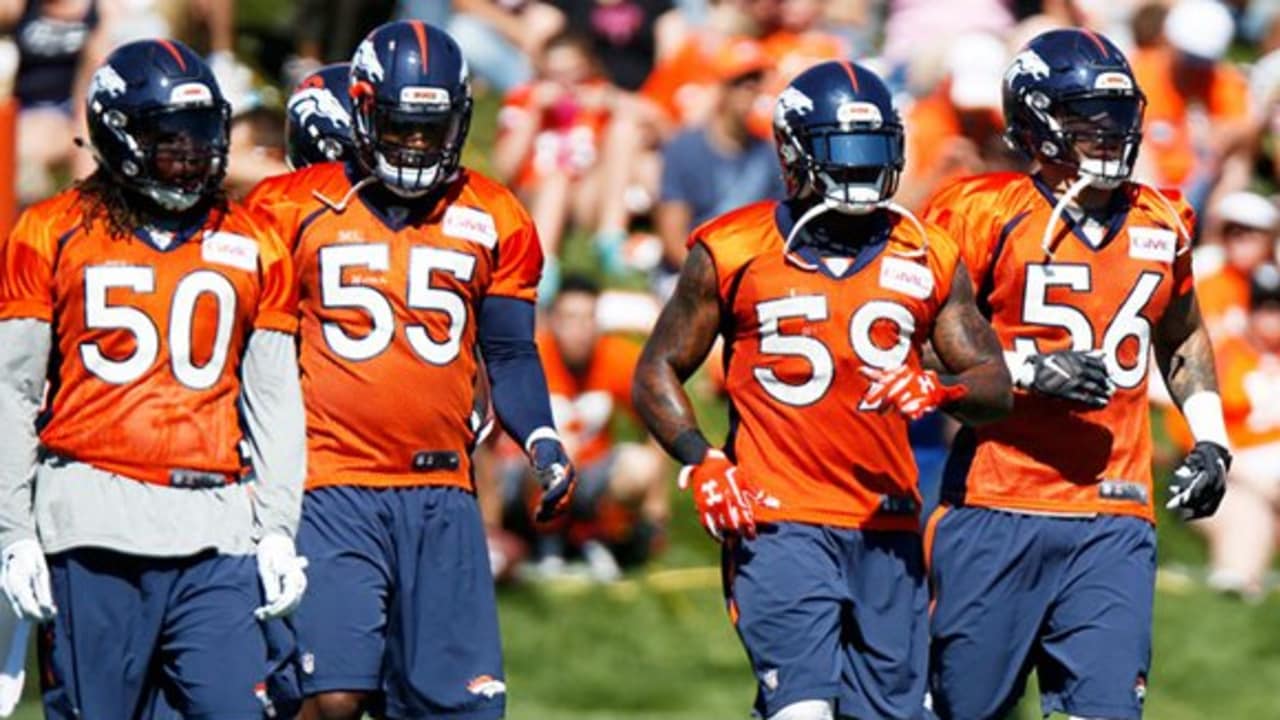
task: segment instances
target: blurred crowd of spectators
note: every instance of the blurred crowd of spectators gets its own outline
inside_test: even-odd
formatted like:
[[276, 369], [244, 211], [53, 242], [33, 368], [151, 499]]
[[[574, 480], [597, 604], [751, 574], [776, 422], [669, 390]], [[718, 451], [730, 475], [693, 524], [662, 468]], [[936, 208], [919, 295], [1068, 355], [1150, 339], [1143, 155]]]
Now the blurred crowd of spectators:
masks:
[[[44, 197], [92, 165], [90, 153], [76, 146], [86, 73], [118, 42], [149, 35], [177, 36], [208, 55], [235, 108], [230, 190], [241, 193], [262, 177], [284, 171], [281, 92], [319, 64], [347, 59], [364, 32], [391, 17], [417, 17], [446, 28], [465, 50], [487, 125], [497, 129], [492, 144], [472, 148], [468, 159], [514, 188], [532, 213], [548, 256], [543, 351], [561, 423], [592, 483], [572, 521], [543, 537], [518, 522], [522, 481], [506, 474], [501, 444], [491, 447], [482, 485], [491, 522], [525, 534], [544, 570], [580, 554], [599, 577], [616, 575], [616, 558], [645, 556], [635, 546], [660, 547], [667, 518], [666, 469], [654, 445], [635, 435], [626, 389], [636, 345], [672, 286], [692, 227], [730, 208], [784, 193], [771, 140], [772, 99], [791, 77], [814, 62], [851, 58], [877, 69], [896, 92], [908, 135], [907, 164], [898, 195], [903, 205], [916, 209], [944, 182], [974, 172], [1027, 169], [1002, 141], [1001, 85], [1006, 66], [1019, 46], [1039, 31], [1062, 25], [1088, 26], [1125, 47], [1147, 100], [1145, 136], [1136, 176], [1144, 182], [1182, 189], [1200, 212], [1196, 258], [1202, 304], [1215, 341], [1237, 462], [1224, 510], [1206, 526], [1216, 586], [1253, 598], [1262, 592], [1275, 545], [1280, 533], [1280, 273], [1276, 272], [1280, 163], [1280, 0], [451, 0], [294, 0], [289, 52], [246, 52], [235, 10], [251, 3], [226, 0], [0, 0], [0, 75], [10, 76], [18, 108], [18, 186], [23, 203]], [[935, 486], [950, 428], [936, 421], [914, 429], [925, 488]], [[1166, 424], [1176, 443], [1183, 434], [1176, 419]], [[510, 542], [497, 550], [522, 555]]]

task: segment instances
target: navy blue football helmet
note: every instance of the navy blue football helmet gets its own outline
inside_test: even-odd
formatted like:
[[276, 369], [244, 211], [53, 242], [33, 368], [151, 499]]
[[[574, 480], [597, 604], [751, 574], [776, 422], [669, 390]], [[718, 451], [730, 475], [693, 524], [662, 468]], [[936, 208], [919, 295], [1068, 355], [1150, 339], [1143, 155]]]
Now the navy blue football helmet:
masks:
[[472, 103], [467, 66], [457, 43], [445, 32], [418, 20], [389, 22], [373, 30], [360, 44], [351, 62], [350, 90], [354, 105], [354, 135], [357, 158], [366, 171], [378, 178], [390, 190], [404, 197], [418, 197], [449, 181], [457, 171], [471, 119]]
[[888, 88], [874, 72], [856, 63], [832, 61], [815, 65], [797, 76], [777, 97], [773, 123], [776, 145], [790, 199], [815, 198], [834, 210], [861, 215], [884, 205], [896, 191], [904, 161], [904, 130]]
[[352, 104], [349, 88], [350, 65], [346, 63], [334, 63], [323, 67], [306, 76], [289, 97], [286, 108], [286, 159], [291, 168], [297, 169], [318, 163], [354, 159], [354, 144], [352, 130]]
[[1122, 52], [1108, 39], [1090, 31], [1078, 29], [1054, 29], [1033, 38], [1011, 62], [1004, 77], [1003, 100], [1007, 142], [1030, 158], [1043, 164], [1067, 166], [1095, 187], [1114, 188], [1129, 178], [1133, 170], [1142, 136], [1142, 124], [1146, 101]]
[[148, 198], [166, 210], [185, 211], [218, 191], [226, 172], [231, 107], [223, 97], [213, 73], [201, 57], [180, 42], [158, 39], [132, 42], [115, 49], [92, 76], [86, 100], [89, 137], [98, 163], [125, 187]]

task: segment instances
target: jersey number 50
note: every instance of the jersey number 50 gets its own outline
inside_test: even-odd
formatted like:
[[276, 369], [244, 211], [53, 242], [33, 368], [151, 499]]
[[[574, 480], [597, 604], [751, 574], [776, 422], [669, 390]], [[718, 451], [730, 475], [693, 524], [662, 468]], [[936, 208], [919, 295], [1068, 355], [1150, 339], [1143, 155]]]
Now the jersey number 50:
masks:
[[[184, 276], [175, 288], [169, 311], [170, 319], [167, 337], [173, 376], [184, 385], [199, 391], [213, 386], [223, 374], [233, 330], [237, 300], [235, 288], [229, 279], [213, 270], [199, 270]], [[149, 316], [135, 307], [107, 304], [107, 294], [111, 288], [127, 288], [135, 293], [148, 294], [155, 291], [155, 269], [147, 266], [90, 266], [85, 269], [85, 325], [88, 330], [125, 330], [134, 336], [135, 350], [128, 358], [117, 360], [107, 357], [97, 343], [84, 343], [79, 347], [82, 364], [103, 381], [114, 384], [128, 384], [141, 378], [157, 359], [160, 349], [159, 331]], [[192, 356], [192, 324], [197, 302], [206, 293], [217, 300], [217, 321], [212, 353], [204, 366], [197, 366]]]
[[[769, 367], [755, 367], [753, 375], [770, 396], [786, 405], [805, 406], [818, 402], [828, 391], [834, 380], [835, 364], [831, 349], [819, 339], [804, 335], [781, 334], [779, 327], [781, 320], [801, 319], [811, 322], [823, 322], [829, 318], [828, 299], [821, 295], [804, 295], [784, 298], [757, 303], [756, 309], [760, 330], [760, 353], [803, 358], [812, 366], [812, 374], [807, 381], [797, 384], [785, 382]], [[915, 320], [909, 310], [901, 304], [883, 300], [874, 300], [861, 305], [850, 320], [849, 337], [853, 351], [863, 365], [884, 369], [894, 368], [906, 363], [911, 347], [911, 339], [915, 329]], [[898, 337], [893, 347], [881, 348], [871, 337], [872, 328], [880, 321], [894, 322], [898, 328]]]

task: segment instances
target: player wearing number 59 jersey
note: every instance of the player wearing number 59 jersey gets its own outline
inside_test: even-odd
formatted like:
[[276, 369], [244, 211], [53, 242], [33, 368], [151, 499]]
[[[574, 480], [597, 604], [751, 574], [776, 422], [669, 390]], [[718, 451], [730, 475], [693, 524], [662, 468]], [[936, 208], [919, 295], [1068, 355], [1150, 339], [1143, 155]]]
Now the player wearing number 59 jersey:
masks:
[[[189, 47], [152, 39], [118, 47], [94, 74], [87, 100], [90, 136], [99, 167], [88, 180], [25, 211], [0, 253], [0, 420], [6, 429], [0, 449], [0, 544], [5, 548], [0, 584], [19, 615], [39, 622], [45, 716], [139, 718], [154, 703], [171, 706], [184, 717], [256, 718], [264, 712], [267, 651], [260, 623], [291, 611], [305, 588], [304, 564], [292, 548], [305, 469], [303, 415], [296, 360], [296, 292], [288, 250], [269, 227], [220, 192], [227, 156], [229, 110], [208, 67]], [[37, 416], [48, 377], [44, 412]]]
[[1009, 140], [1037, 164], [1035, 175], [997, 174], [962, 180], [941, 190], [931, 201], [925, 216], [950, 230], [973, 274], [978, 302], [995, 327], [1018, 388], [1012, 415], [1001, 421], [961, 432], [944, 478], [943, 505], [930, 520], [926, 536], [934, 597], [931, 678], [934, 710], [945, 720], [1003, 718], [1020, 696], [1028, 669], [1037, 667], [1044, 712], [1112, 720], [1140, 717], [1150, 661], [1151, 610], [1155, 568], [1154, 504], [1147, 385], [1151, 354], [1200, 441], [1178, 472], [1170, 505], [1192, 518], [1212, 514], [1221, 499], [1229, 456], [1209, 344], [1195, 304], [1189, 247], [1194, 213], [1176, 192], [1162, 192], [1128, 179], [1138, 151], [1144, 100], [1122, 53], [1108, 40], [1086, 30], [1054, 30], [1036, 37], [1015, 57], [1004, 78], [1004, 106]]
[[356, 719], [378, 707], [390, 718], [442, 717], [497, 718], [504, 713], [505, 693], [495, 602], [485, 536], [472, 485], [470, 456], [478, 345], [483, 352], [496, 412], [504, 427], [526, 450], [544, 487], [539, 516], [545, 520], [567, 507], [574, 474], [553, 426], [547, 389], [534, 341], [534, 309], [543, 256], [531, 219], [506, 188], [459, 164], [472, 107], [461, 49], [446, 33], [417, 20], [383, 24], [366, 37], [352, 58], [349, 88], [353, 103], [354, 161], [316, 165], [262, 183], [250, 196], [291, 244], [299, 279], [302, 384], [307, 407], [309, 472], [299, 544], [309, 556], [315, 589], [295, 615], [308, 717]]
[[[829, 720], [835, 717], [917, 718], [924, 698], [927, 635], [926, 594], [918, 515], [920, 497], [907, 434], [907, 421], [941, 408], [978, 422], [1000, 416], [1011, 400], [1010, 381], [994, 337], [974, 306], [969, 277], [950, 237], [937, 226], [923, 224], [890, 202], [902, 164], [902, 127], [882, 80], [860, 65], [832, 62], [815, 66], [795, 78], [779, 98], [774, 128], [789, 192], [788, 201], [752, 204], [696, 228], [679, 284], [645, 349], [634, 384], [635, 404], [662, 445], [687, 465], [680, 484], [691, 490], [706, 530], [722, 541], [725, 589], [730, 614], [759, 680], [756, 711], [771, 720]], [[699, 431], [681, 384], [701, 364], [717, 334], [723, 335], [732, 430], [723, 450], [711, 449]], [[948, 368], [942, 376], [922, 368], [922, 346], [929, 341]]]

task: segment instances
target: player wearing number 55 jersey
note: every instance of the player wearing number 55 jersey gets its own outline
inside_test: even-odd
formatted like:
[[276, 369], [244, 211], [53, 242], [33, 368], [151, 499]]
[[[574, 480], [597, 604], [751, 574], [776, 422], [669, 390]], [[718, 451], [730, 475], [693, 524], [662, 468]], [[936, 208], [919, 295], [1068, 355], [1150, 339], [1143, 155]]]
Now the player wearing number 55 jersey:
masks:
[[1151, 352], [1199, 442], [1178, 473], [1169, 506], [1192, 518], [1212, 514], [1221, 498], [1229, 455], [1209, 344], [1196, 309], [1189, 248], [1193, 213], [1180, 196], [1127, 181], [1138, 149], [1144, 100], [1124, 57], [1111, 42], [1086, 30], [1053, 30], [1034, 38], [1016, 57], [1004, 77], [1004, 107], [1009, 139], [1039, 165], [1034, 175], [1006, 174], [979, 176], [946, 187], [930, 202], [926, 217], [951, 230], [973, 275], [978, 300], [1000, 338], [1017, 386], [1014, 411], [1006, 420], [962, 432], [944, 479], [943, 505], [930, 520], [933, 609], [931, 683], [935, 711], [945, 719], [967, 720], [1003, 717], [1020, 695], [1029, 668], [1037, 667], [1044, 711], [1111, 719], [1140, 717], [1149, 665], [1155, 542], [1147, 381]]
[[[4, 246], [0, 267], [0, 420], [6, 429], [0, 450], [0, 543], [4, 548], [0, 585], [19, 615], [39, 622], [45, 717], [134, 718], [161, 698], [184, 717], [259, 718], [264, 711], [267, 652], [260, 622], [290, 612], [305, 588], [304, 562], [292, 549], [305, 470], [303, 414], [296, 362], [296, 297], [291, 260], [275, 232], [219, 191], [226, 163], [229, 112], [210, 69], [189, 48], [161, 40], [133, 42], [114, 51], [94, 74], [87, 100], [90, 136], [99, 168], [77, 187], [26, 210]], [[37, 420], [47, 376], [49, 384], [45, 408]], [[246, 491], [250, 459], [254, 492]]]
[[[882, 80], [862, 66], [831, 61], [811, 68], [795, 78], [779, 97], [774, 127], [790, 199], [745, 206], [696, 228], [676, 292], [664, 311], [642, 357], [634, 388], [634, 402], [659, 442], [686, 465], [680, 484], [692, 491], [705, 528], [723, 543], [724, 584], [730, 613], [759, 681], [755, 710], [771, 720], [825, 720], [835, 717], [916, 718], [924, 701], [927, 634], [926, 595], [918, 516], [920, 499], [907, 431], [907, 421], [941, 408], [972, 421], [990, 420], [1006, 411], [1011, 400], [1009, 377], [993, 335], [974, 305], [969, 277], [950, 237], [937, 226], [923, 224], [890, 202], [902, 164], [903, 129]], [[718, 333], [723, 335], [732, 430], [723, 450], [711, 448], [700, 432], [681, 384], [703, 361]], [[929, 341], [949, 369], [941, 375], [922, 369], [922, 346]]]
[[543, 260], [533, 223], [509, 191], [459, 164], [470, 118], [471, 99], [462, 52], [446, 33], [415, 20], [382, 25], [367, 36], [353, 57], [350, 76], [356, 161], [320, 164], [260, 184], [251, 197], [291, 244], [299, 278], [302, 384], [307, 407], [309, 471], [299, 545], [309, 554], [315, 589], [295, 616], [307, 717], [356, 719], [378, 707], [390, 718], [455, 717], [479, 720], [503, 715], [505, 693], [493, 587], [483, 526], [473, 491], [469, 451], [478, 344], [482, 348], [496, 412], [507, 431], [524, 447], [544, 488], [539, 515], [543, 520], [564, 511], [573, 485], [573, 471], [553, 427], [547, 388], [533, 339], [535, 296]]

